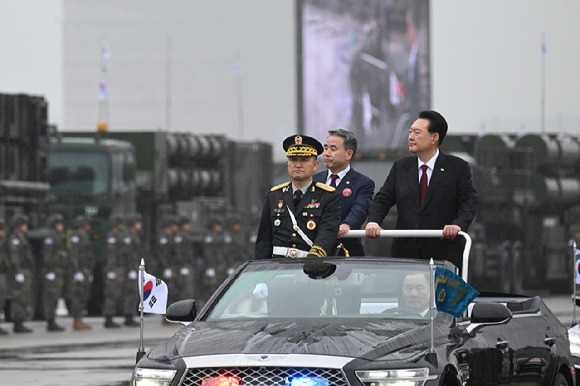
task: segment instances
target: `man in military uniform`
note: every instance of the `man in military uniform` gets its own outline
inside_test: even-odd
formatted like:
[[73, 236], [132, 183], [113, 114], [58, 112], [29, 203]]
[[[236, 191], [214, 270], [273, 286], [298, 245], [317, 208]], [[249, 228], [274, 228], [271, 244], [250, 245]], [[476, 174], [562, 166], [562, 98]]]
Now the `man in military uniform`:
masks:
[[33, 275], [35, 264], [30, 245], [27, 238], [26, 233], [28, 230], [28, 217], [23, 214], [15, 214], [10, 221], [10, 233], [8, 237], [7, 269], [8, 285], [12, 290], [12, 300], [10, 310], [11, 319], [14, 324], [14, 333], [28, 333], [33, 331], [23, 324], [29, 315], [28, 310], [32, 302]]
[[57, 332], [65, 330], [55, 322], [57, 302], [63, 293], [66, 273], [68, 265], [68, 255], [66, 247], [66, 239], [64, 231], [64, 218], [59, 214], [52, 214], [47, 218], [46, 223], [49, 230], [49, 235], [44, 238], [43, 249], [43, 265], [44, 281], [43, 296], [44, 316], [47, 323], [47, 330], [51, 332]]
[[276, 257], [305, 257], [310, 256], [325, 257], [333, 254], [340, 223], [341, 197], [336, 189], [320, 182], [313, 183], [313, 174], [320, 162], [316, 159], [324, 150], [322, 145], [316, 139], [306, 136], [294, 135], [287, 138], [283, 143], [283, 147], [286, 152], [288, 171], [292, 181], [273, 187], [267, 195], [261, 217], [256, 244], [256, 258], [261, 259]]
[[203, 301], [207, 300], [219, 287], [227, 277], [227, 268], [225, 236], [223, 228], [223, 223], [221, 219], [213, 216], [208, 223], [208, 230], [204, 237], [203, 252], [203, 263], [204, 267], [203, 286]]
[[195, 271], [196, 248], [194, 235], [191, 229], [190, 219], [186, 216], [179, 216], [179, 228], [175, 234], [175, 242], [178, 265], [178, 273], [176, 279], [176, 290], [178, 294], [179, 300], [192, 298], [194, 297]]
[[124, 300], [125, 326], [134, 327], [141, 325], [134, 319], [137, 309], [136, 304], [138, 304], [139, 294], [138, 276], [137, 272], [141, 259], [144, 258], [145, 254], [141, 237], [141, 232], [143, 223], [142, 216], [138, 213], [133, 213], [127, 218], [128, 236], [129, 240], [124, 239], [124, 245], [127, 249], [125, 254], [124, 269], [127, 274], [124, 283], [124, 291], [125, 296]]
[[[7, 256], [4, 220], [0, 217], [0, 312], [4, 310], [6, 295], [6, 291], [7, 287], [6, 282], [7, 260]], [[0, 327], [0, 335], [5, 335], [9, 333], [5, 330]]]
[[104, 291], [103, 313], [105, 317], [105, 328], [118, 328], [121, 326], [113, 320], [113, 316], [117, 314], [117, 309], [118, 305], [123, 303], [123, 297], [126, 295], [123, 293], [125, 277], [125, 271], [123, 267], [124, 254], [126, 250], [124, 243], [124, 237], [126, 237], [124, 230], [125, 225], [122, 216], [118, 215], [113, 215], [110, 219], [110, 224], [111, 228], [106, 237], [106, 246], [105, 255], [106, 259], [104, 271]]
[[177, 218], [172, 215], [167, 215], [162, 222], [162, 231], [160, 236], [158, 237], [156, 249], [158, 268], [158, 272], [157, 277], [161, 278], [167, 285], [168, 289], [168, 304], [172, 303], [177, 299], [178, 295], [175, 282], [178, 269], [178, 265], [175, 241], [178, 224]]
[[73, 329], [78, 330], [90, 329], [92, 327], [82, 321], [83, 312], [87, 305], [93, 278], [93, 274], [95, 263], [95, 257], [91, 245], [89, 234], [91, 227], [89, 219], [84, 216], [79, 216], [73, 220], [73, 230], [71, 233], [69, 257], [70, 265], [71, 295], [70, 302], [71, 308], [70, 312], [73, 317]]
[[236, 213], [231, 213], [226, 216], [227, 228], [225, 231], [224, 239], [225, 245], [225, 252], [227, 267], [227, 276], [231, 275], [240, 264], [248, 260], [254, 258], [246, 255], [247, 251], [246, 245], [247, 243], [247, 239], [242, 231], [240, 221], [240, 216]]

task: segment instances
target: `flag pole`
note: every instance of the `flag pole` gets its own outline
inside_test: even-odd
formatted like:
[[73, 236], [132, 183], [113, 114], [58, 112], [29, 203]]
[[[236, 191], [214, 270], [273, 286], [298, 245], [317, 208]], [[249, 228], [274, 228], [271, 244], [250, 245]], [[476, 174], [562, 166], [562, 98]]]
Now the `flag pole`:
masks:
[[430, 260], [430, 302], [429, 306], [430, 322], [430, 353], [434, 353], [434, 322], [435, 300], [435, 294], [434, 296], [435, 290], [434, 285], [435, 267], [433, 257]]
[[142, 259], [139, 268], [139, 290], [140, 302], [139, 306], [140, 316], [140, 345], [137, 352], [136, 357], [136, 363], [145, 355], [143, 333], [144, 322], [143, 313], [144, 309], [143, 300], [144, 302], [143, 296], [144, 280], [145, 266], [144, 259]]
[[573, 313], [572, 326], [575, 326], [577, 322], [576, 319], [576, 285], [577, 281], [578, 269], [576, 260], [576, 256], [577, 246], [576, 241], [572, 240], [571, 239], [571, 243], [573, 255], [573, 266], [574, 264], [573, 271], [573, 286], [572, 297]]

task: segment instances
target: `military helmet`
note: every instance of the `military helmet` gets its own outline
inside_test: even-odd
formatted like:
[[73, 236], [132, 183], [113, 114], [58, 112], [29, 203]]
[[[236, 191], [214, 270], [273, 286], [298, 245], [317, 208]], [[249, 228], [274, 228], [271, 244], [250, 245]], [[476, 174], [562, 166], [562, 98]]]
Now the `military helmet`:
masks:
[[137, 223], [141, 223], [143, 222], [143, 218], [141, 214], [139, 213], [133, 213], [129, 215], [127, 219], [127, 224], [128, 226], [132, 226]]
[[58, 214], [53, 214], [47, 217], [46, 223], [47, 227], [51, 229], [55, 227], [58, 224], [64, 224], [64, 219], [62, 215], [57, 213]]
[[13, 216], [10, 221], [10, 227], [13, 229], [20, 227], [22, 225], [28, 224], [29, 220], [28, 216], [20, 213]]
[[90, 225], [90, 219], [83, 215], [79, 215], [81, 216], [77, 216], [73, 221], [73, 224], [72, 224], [75, 229], [88, 225]]
[[115, 227], [120, 225], [124, 225], [124, 219], [122, 215], [118, 214], [114, 215], [112, 215], [109, 220], [110, 227]]
[[162, 226], [163, 228], [167, 228], [176, 225], [178, 225], [179, 222], [177, 217], [173, 215], [166, 215], [162, 221]]
[[191, 222], [189, 217], [185, 215], [180, 215], [179, 218], [179, 225], [181, 226], [187, 224], [189, 224]]

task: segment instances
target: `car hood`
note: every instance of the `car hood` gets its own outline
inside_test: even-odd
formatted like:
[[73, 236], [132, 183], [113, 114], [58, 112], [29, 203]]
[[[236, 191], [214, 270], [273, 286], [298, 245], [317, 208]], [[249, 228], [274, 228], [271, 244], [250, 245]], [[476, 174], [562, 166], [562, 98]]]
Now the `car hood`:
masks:
[[[405, 357], [413, 356], [428, 349], [430, 345], [430, 327], [427, 321], [399, 320], [379, 320], [375, 321], [347, 320], [301, 320], [276, 322], [259, 320], [243, 321], [236, 320], [209, 322], [196, 322], [180, 330], [167, 342], [150, 350], [148, 357], [153, 360], [168, 359], [183, 357], [228, 354], [304, 354], [354, 357], [372, 360], [383, 356], [396, 354]], [[436, 323], [434, 329], [435, 343], [440, 344], [449, 334], [449, 323]]]

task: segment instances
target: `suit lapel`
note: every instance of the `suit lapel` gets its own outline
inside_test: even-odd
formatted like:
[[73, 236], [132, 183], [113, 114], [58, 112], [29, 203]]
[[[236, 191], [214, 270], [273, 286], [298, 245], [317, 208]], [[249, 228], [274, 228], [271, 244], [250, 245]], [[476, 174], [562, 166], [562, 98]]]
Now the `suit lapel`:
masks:
[[284, 202], [284, 204], [288, 206], [289, 208], [293, 208], [293, 202], [292, 193], [293, 195], [292, 188], [292, 184], [290, 184], [290, 185], [284, 188], [282, 198]]
[[326, 179], [328, 175], [328, 170], [324, 170], [323, 172], [316, 173], [313, 177], [313, 183], [319, 182], [326, 183]]
[[419, 182], [418, 171], [418, 161], [416, 157], [412, 157], [410, 162], [407, 164], [407, 168], [406, 172], [408, 186], [411, 193], [416, 199], [414, 200], [418, 208], [420, 208]]
[[358, 173], [354, 171], [354, 170], [351, 166], [351, 168], [344, 177], [340, 181], [337, 187], [337, 189], [341, 192], [346, 188], [351, 186], [355, 183], [358, 176]]

